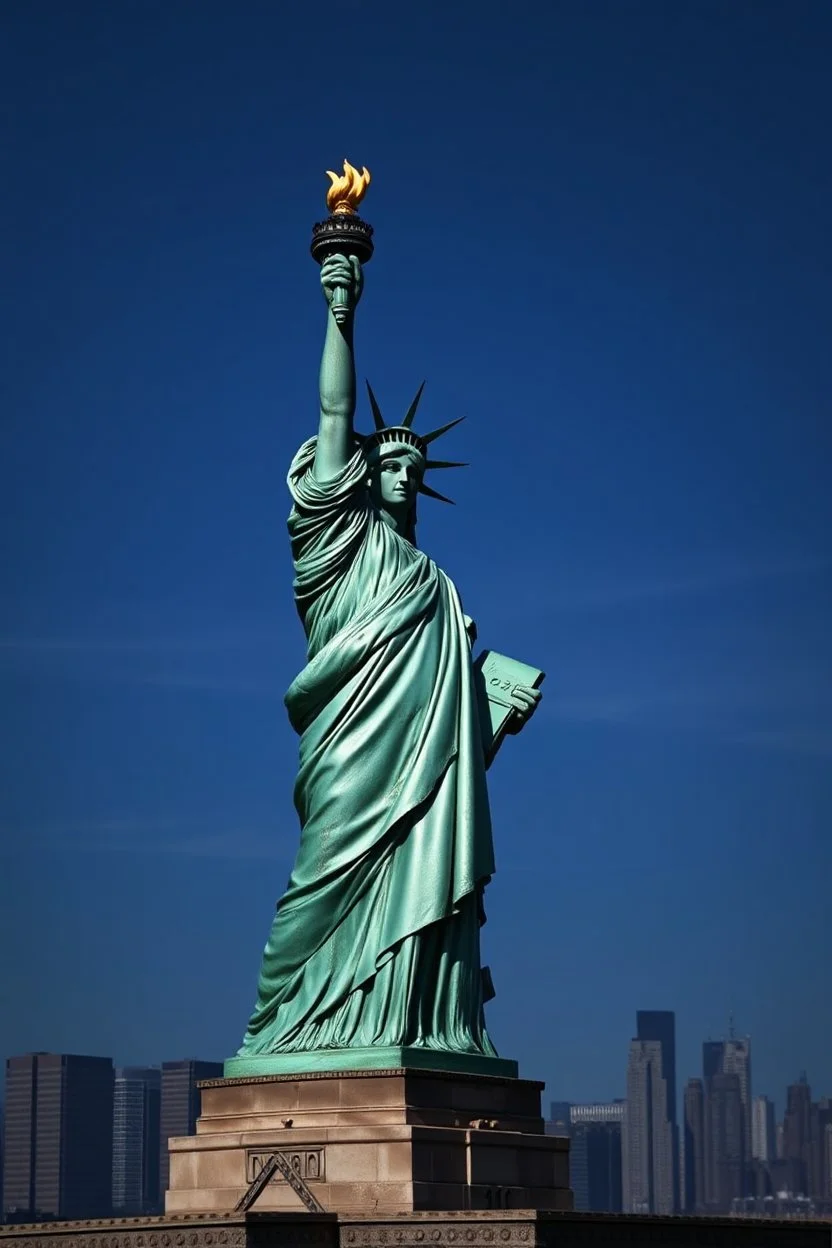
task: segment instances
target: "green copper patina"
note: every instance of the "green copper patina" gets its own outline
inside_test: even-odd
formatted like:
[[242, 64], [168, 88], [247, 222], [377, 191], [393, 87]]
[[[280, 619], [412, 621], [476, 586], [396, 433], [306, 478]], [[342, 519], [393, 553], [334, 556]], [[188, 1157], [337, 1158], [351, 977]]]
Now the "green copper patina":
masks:
[[[286, 893], [279, 903], [263, 958], [256, 1005], [240, 1051], [225, 1066], [227, 1076], [405, 1065], [515, 1076], [517, 1064], [499, 1059], [485, 1026], [483, 1005], [493, 991], [479, 959], [483, 891], [495, 868], [485, 770], [495, 746], [489, 714], [483, 712], [471, 650], [474, 630], [451, 579], [416, 544], [416, 500], [419, 492], [442, 498], [423, 481], [426, 468], [455, 466], [428, 460], [427, 445], [447, 428], [422, 436], [412, 428], [419, 395], [399, 426], [386, 427], [371, 391], [376, 430], [365, 438], [353, 431], [356, 394], [352, 325], [363, 282], [359, 259], [334, 254], [322, 264], [321, 280], [328, 307], [321, 373], [319, 434], [303, 444], [291, 464], [288, 481], [293, 503], [288, 525], [295, 568], [294, 594], [308, 642], [308, 661], [285, 695], [290, 720], [300, 737], [300, 764], [294, 793], [302, 838]], [[541, 695], [530, 685], [503, 682], [510, 732], [520, 731]]]

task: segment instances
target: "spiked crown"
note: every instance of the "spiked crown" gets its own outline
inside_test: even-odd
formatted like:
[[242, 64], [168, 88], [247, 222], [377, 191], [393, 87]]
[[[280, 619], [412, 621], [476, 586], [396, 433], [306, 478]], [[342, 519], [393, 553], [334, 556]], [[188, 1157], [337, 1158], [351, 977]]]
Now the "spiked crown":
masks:
[[[462, 467], [468, 464], [458, 462], [427, 459], [427, 449], [429, 445], [465, 418], [457, 418], [426, 434], [418, 434], [411, 428], [425, 383], [421, 384], [400, 425], [386, 425], [369, 381], [366, 382], [375, 427], [374, 432], [367, 435], [358, 435], [366, 453], [372, 451], [386, 443], [404, 444], [418, 451], [425, 461], [425, 470]], [[447, 503], [454, 502], [423, 482], [419, 486], [419, 493]]]

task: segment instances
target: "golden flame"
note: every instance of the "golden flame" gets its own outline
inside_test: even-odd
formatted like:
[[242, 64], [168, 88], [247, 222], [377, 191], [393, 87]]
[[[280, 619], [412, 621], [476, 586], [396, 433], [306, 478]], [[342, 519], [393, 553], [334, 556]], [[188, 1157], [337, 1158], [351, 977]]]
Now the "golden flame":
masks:
[[344, 159], [344, 175], [339, 175], [327, 169], [327, 175], [331, 180], [332, 185], [327, 193], [327, 206], [331, 214], [341, 213], [354, 214], [370, 183], [371, 179], [369, 171], [364, 167], [360, 173], [348, 161]]

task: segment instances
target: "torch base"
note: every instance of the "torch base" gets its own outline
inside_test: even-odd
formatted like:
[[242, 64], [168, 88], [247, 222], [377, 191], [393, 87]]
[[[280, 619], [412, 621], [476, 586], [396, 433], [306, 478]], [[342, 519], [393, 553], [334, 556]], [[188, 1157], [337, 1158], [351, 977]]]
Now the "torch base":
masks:
[[336, 254], [355, 255], [362, 264], [366, 264], [373, 255], [373, 227], [354, 214], [338, 213], [314, 226], [310, 252], [319, 265], [330, 255]]

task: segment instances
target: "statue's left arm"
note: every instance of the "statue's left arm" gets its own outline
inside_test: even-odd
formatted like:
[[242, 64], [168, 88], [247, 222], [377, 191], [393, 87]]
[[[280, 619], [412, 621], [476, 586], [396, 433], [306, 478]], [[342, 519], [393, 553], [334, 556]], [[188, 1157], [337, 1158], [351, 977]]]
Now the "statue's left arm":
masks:
[[[515, 735], [523, 729], [539, 705], [542, 695], [540, 690], [528, 685], [517, 684], [508, 696], [514, 708], [510, 719], [504, 730], [506, 735]], [[502, 742], [502, 735], [496, 744], [492, 736], [491, 723], [485, 716], [481, 716], [481, 729], [484, 755], [487, 769], [491, 766]]]
[[[539, 689], [530, 685], [516, 683], [508, 696], [513, 708], [511, 718], [505, 728], [505, 733], [512, 735], [519, 733], [534, 713], [540, 702], [542, 694]], [[483, 751], [487, 768], [490, 767], [499, 748], [499, 743], [495, 747], [490, 718], [484, 711], [484, 706], [480, 704], [479, 713]], [[475, 645], [477, 638], [477, 626], [472, 617], [465, 615], [465, 625], [471, 647]]]
[[521, 731], [539, 705], [542, 695], [540, 690], [528, 685], [517, 684], [509, 695], [509, 699], [514, 707], [513, 713], [506, 728], [506, 732], [511, 735], [515, 735]]

